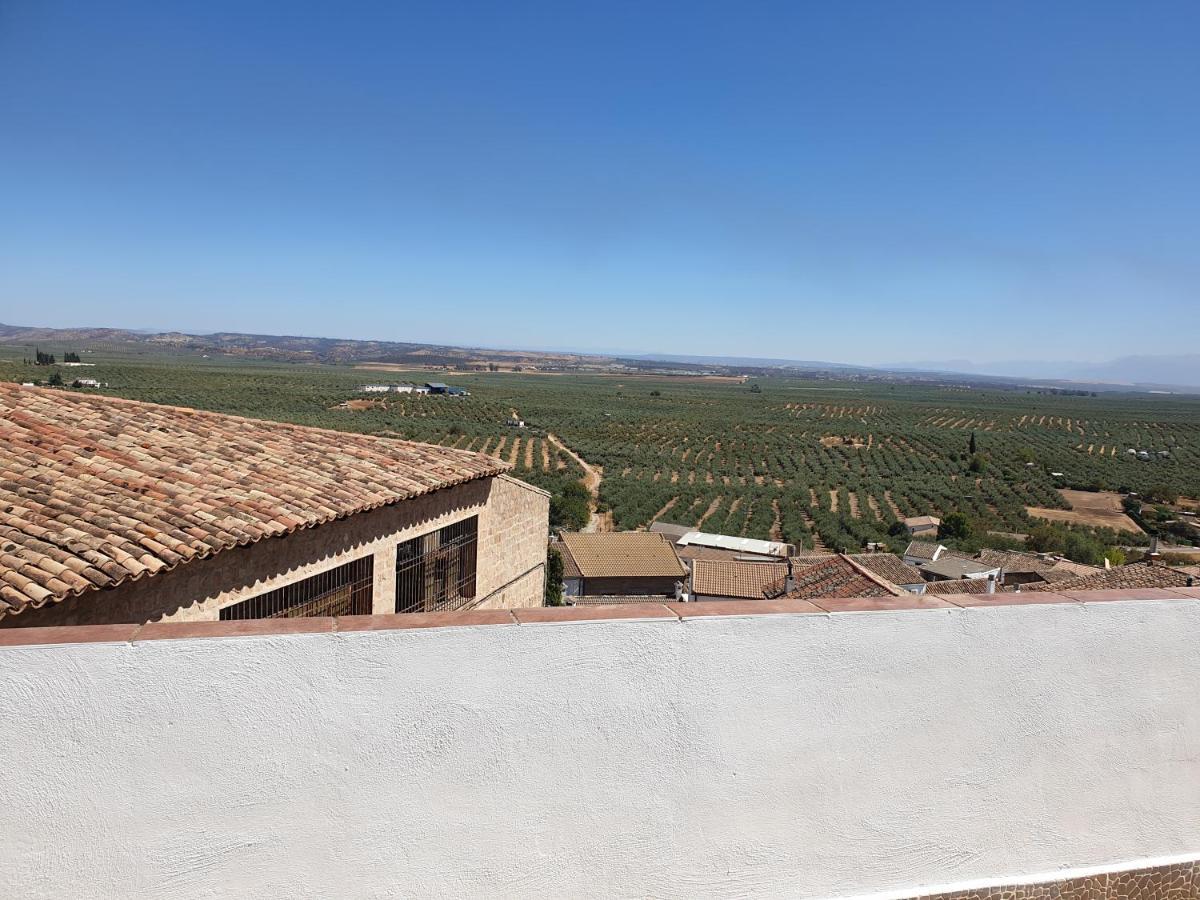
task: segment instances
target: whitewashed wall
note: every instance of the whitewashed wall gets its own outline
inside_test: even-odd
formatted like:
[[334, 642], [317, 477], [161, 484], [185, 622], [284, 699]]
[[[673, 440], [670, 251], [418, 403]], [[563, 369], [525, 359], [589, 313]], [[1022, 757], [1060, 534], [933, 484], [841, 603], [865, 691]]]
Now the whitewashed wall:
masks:
[[0, 897], [592, 897], [841, 896], [1197, 853], [1200, 839], [1200, 602], [1181, 600], [919, 611], [474, 627], [353, 633], [1, 648]]

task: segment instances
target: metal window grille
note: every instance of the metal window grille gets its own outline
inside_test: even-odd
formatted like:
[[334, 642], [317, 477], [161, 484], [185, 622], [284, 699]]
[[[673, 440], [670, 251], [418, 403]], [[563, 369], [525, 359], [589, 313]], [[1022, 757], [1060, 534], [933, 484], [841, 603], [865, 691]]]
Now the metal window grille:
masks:
[[219, 610], [219, 620], [234, 620], [370, 614], [372, 610], [373, 584], [373, 555], [362, 558], [303, 580], [251, 598]]
[[426, 612], [460, 609], [470, 604], [476, 596], [478, 517], [476, 516], [402, 543], [397, 548], [395, 612], [400, 613]]

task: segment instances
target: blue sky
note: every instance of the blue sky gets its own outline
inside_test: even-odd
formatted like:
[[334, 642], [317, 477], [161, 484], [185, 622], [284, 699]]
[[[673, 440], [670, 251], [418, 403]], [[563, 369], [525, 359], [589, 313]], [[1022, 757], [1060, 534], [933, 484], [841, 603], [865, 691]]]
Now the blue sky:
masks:
[[1193, 351], [1200, 328], [1200, 5], [1193, 2], [816, 3], [423, 3], [77, 2], [0, 1], [0, 322], [252, 331], [535, 348], [559, 347], [879, 362], [916, 359], [1102, 359], [1129, 353]]

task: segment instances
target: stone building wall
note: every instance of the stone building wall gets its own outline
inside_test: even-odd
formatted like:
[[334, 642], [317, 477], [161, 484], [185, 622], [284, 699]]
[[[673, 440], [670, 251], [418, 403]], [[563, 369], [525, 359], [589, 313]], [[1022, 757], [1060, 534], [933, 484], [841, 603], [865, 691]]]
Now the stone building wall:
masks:
[[477, 606], [494, 608], [540, 606], [543, 600], [549, 494], [506, 475], [473, 481], [277, 538], [268, 538], [245, 547], [222, 551], [209, 558], [185, 563], [172, 570], [2, 619], [0, 627], [44, 626], [159, 621], [197, 621], [218, 619], [219, 609], [373, 554], [374, 558], [373, 613], [384, 614], [394, 612], [396, 547], [400, 543], [478, 514]]

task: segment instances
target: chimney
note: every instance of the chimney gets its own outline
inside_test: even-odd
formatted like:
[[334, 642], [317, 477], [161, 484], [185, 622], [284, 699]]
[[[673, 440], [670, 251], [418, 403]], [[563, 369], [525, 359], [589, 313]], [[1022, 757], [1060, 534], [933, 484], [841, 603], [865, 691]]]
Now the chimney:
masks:
[[1195, 585], [1195, 581], [1194, 577], [1189, 575], [1186, 579], [1186, 587], [1192, 587]]
[[683, 581], [676, 581], [674, 584], [674, 600], [679, 601], [683, 600], [684, 586]]
[[787, 563], [787, 573], [785, 578], [784, 589], [785, 595], [790, 594], [796, 587], [796, 581], [794, 577], [792, 558], [788, 556]]
[[990, 573], [987, 577], [987, 594], [994, 594], [996, 590], [996, 576]]
[[1148, 554], [1148, 558], [1152, 561], [1158, 559], [1160, 555], [1158, 550], [1159, 540], [1157, 535], [1153, 535], [1151, 538]]

